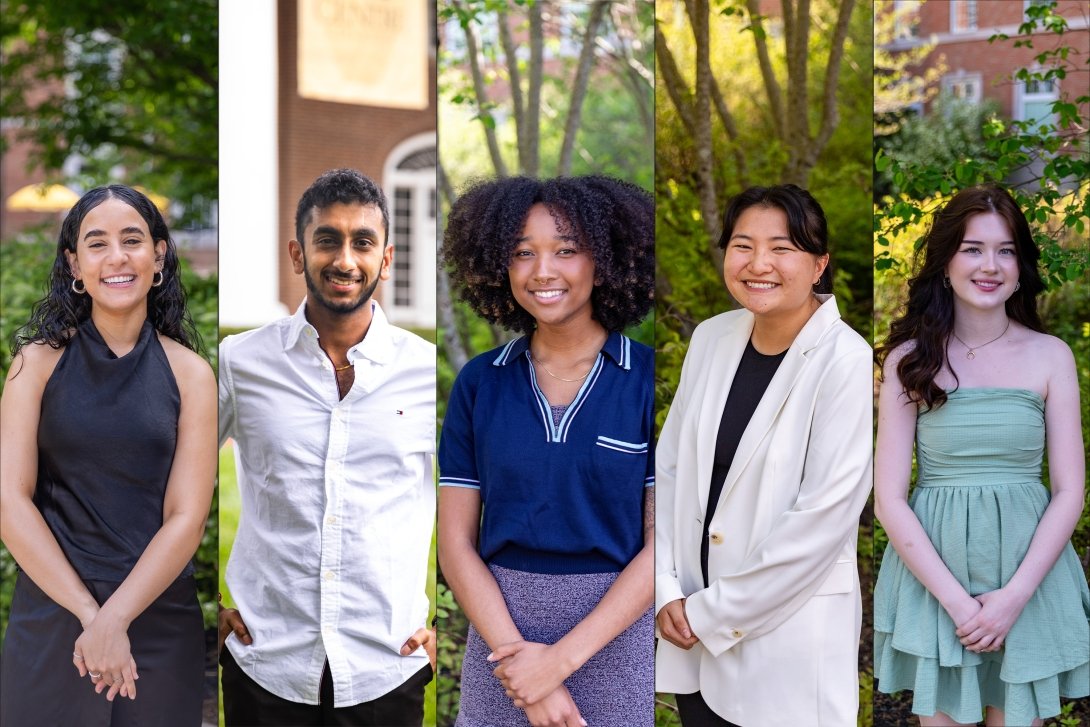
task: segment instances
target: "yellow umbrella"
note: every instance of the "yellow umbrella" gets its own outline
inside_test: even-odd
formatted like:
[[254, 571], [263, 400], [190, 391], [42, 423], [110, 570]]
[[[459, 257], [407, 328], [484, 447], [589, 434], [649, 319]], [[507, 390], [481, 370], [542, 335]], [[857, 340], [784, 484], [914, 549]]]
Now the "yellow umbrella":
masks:
[[144, 194], [158, 208], [161, 213], [165, 214], [168, 210], [170, 200], [166, 197], [151, 191], [140, 185], [134, 185], [134, 189]]
[[79, 195], [63, 185], [57, 184], [48, 185], [43, 183], [24, 186], [7, 198], [6, 207], [11, 211], [56, 212], [68, 210], [78, 201]]

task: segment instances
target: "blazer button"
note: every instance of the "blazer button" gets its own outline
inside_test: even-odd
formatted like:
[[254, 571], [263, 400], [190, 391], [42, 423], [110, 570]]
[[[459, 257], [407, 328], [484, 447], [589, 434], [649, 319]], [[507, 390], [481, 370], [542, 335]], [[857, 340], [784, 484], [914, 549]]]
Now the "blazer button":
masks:
[[718, 545], [723, 543], [724, 539], [722, 534], [717, 532], [713, 532], [709, 534], [709, 539], [712, 544]]

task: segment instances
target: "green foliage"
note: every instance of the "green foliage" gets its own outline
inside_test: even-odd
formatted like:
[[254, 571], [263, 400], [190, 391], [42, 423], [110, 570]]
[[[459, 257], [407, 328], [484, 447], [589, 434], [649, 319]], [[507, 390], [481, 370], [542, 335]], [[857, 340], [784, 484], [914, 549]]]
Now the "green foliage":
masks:
[[[876, 146], [883, 151], [883, 164], [875, 176], [874, 195], [876, 199], [903, 191], [900, 184], [896, 183], [888, 162], [892, 157], [902, 163], [941, 169], [953, 169], [962, 158], [989, 159], [991, 155], [984, 138], [986, 128], [998, 112], [998, 105], [993, 102], [977, 104], [945, 95], [936, 100], [932, 113], [925, 116], [914, 116], [907, 119], [896, 134], [875, 139]], [[947, 182], [945, 193], [949, 193], [950, 186]]]
[[[0, 243], [0, 336], [2, 343], [0, 350], [0, 379], [5, 380], [12, 361], [10, 347], [14, 332], [26, 322], [32, 305], [46, 294], [46, 281], [55, 256], [56, 244], [53, 232], [45, 226], [22, 234], [21, 240]], [[182, 260], [182, 279], [189, 296], [189, 309], [206, 347], [204, 355], [214, 367], [216, 363], [217, 281], [215, 276], [199, 277]], [[214, 498], [204, 534], [194, 559], [198, 591], [206, 628], [215, 627], [218, 559], [218, 500]], [[16, 571], [15, 563], [6, 549], [0, 546], [0, 640], [6, 625]]]
[[49, 171], [57, 171], [73, 153], [82, 156], [82, 186], [93, 186], [111, 180], [112, 168], [120, 164], [146, 187], [182, 202], [191, 217], [203, 216], [218, 193], [217, 85], [218, 81], [218, 7], [215, 0], [166, 0], [151, 4], [138, 0], [49, 0], [41, 2], [2, 1], [0, 15], [0, 43], [4, 57], [0, 79], [0, 101], [6, 118], [20, 119], [19, 136], [34, 141], [33, 161]]

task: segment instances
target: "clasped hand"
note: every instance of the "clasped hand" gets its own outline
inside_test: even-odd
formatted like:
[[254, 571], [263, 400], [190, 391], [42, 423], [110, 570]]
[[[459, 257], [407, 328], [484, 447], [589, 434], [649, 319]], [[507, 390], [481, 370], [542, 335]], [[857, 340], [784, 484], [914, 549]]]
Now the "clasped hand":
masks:
[[956, 633], [965, 649], [978, 653], [998, 651], [1002, 646], [1009, 632], [1024, 608], [1026, 601], [1007, 589], [1002, 588], [975, 596], [974, 601], [979, 605], [967, 618], [955, 619], [957, 626]]
[[136, 699], [135, 681], [139, 678], [135, 662], [131, 655], [129, 639], [127, 635], [127, 625], [99, 611], [76, 640], [73, 651], [73, 663], [82, 677], [90, 675], [95, 691], [100, 694], [105, 690], [107, 700], [112, 701], [119, 694], [130, 699]]
[[489, 655], [488, 660], [499, 663], [494, 672], [515, 706], [524, 710], [532, 727], [574, 727], [586, 724], [563, 682], [571, 674], [566, 672], [553, 646], [522, 640], [502, 645]]
[[685, 650], [691, 649], [699, 640], [692, 632], [684, 609], [685, 599], [677, 599], [666, 604], [657, 614], [656, 621], [660, 636], [667, 641]]

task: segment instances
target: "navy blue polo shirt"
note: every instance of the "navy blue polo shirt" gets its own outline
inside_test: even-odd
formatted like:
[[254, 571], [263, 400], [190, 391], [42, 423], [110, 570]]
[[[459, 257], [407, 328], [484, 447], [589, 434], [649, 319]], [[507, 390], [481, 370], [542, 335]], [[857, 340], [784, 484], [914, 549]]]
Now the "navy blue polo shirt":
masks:
[[554, 426], [549, 403], [541, 392], [529, 356], [529, 337], [524, 336], [470, 361], [457, 376], [446, 411], [439, 448], [440, 486], [473, 488], [479, 490], [483, 509], [478, 548], [483, 561], [520, 571], [554, 574], [620, 572], [643, 547], [643, 504], [645, 488], [654, 485], [653, 436], [653, 350], [616, 332], [611, 333], [580, 389], [558, 425]]

